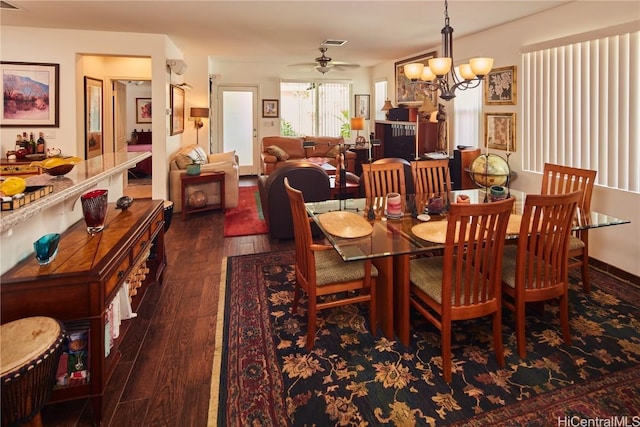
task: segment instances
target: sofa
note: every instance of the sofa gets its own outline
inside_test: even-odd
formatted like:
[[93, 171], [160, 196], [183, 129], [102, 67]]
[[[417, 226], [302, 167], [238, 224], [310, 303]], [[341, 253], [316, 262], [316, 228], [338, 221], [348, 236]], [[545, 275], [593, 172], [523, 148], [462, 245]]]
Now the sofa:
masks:
[[[324, 169], [313, 163], [301, 161], [302, 162], [291, 162], [276, 169], [270, 176], [263, 175], [258, 178], [258, 185], [263, 213], [269, 229], [270, 237], [274, 239], [294, 239], [293, 221], [288, 197], [284, 184], [284, 178], [287, 177], [291, 186], [301, 191], [306, 202], [331, 199], [330, 178]], [[312, 232], [316, 237], [321, 234], [318, 228], [312, 223]]]
[[[277, 168], [289, 163], [304, 161], [308, 161], [320, 165], [328, 163], [335, 167], [337, 163], [336, 158], [339, 152], [339, 144], [344, 144], [344, 138], [340, 137], [314, 136], [299, 137], [281, 136], [267, 136], [262, 139], [262, 148], [261, 152], [262, 168], [262, 174], [269, 175]], [[347, 150], [345, 153], [345, 166], [348, 172], [355, 172], [355, 161], [357, 156], [355, 152]], [[315, 146], [308, 148], [303, 147], [306, 140], [309, 143], [315, 143]]]
[[[196, 163], [200, 164], [201, 172], [214, 171], [225, 171], [225, 208], [237, 207], [239, 199], [239, 183], [238, 158], [234, 151], [223, 153], [206, 154], [202, 147], [194, 144], [183, 148], [171, 157], [169, 170], [170, 200], [174, 203], [173, 212], [182, 212], [183, 198], [181, 194], [181, 182], [180, 175], [186, 172], [186, 165]], [[218, 203], [220, 199], [219, 185], [210, 183], [205, 183], [194, 185], [190, 185], [186, 188], [187, 196], [196, 191], [203, 191], [207, 198], [208, 203]]]

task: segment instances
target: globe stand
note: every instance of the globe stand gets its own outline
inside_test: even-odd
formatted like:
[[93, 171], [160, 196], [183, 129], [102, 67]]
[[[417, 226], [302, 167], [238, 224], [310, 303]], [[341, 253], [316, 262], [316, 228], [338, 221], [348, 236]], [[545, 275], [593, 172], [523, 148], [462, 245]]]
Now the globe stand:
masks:
[[507, 189], [507, 198], [510, 198], [511, 196], [510, 191], [511, 175], [511, 171], [509, 161], [510, 155], [513, 153], [507, 152], [506, 155], [506, 159], [508, 171], [507, 179], [506, 183]]

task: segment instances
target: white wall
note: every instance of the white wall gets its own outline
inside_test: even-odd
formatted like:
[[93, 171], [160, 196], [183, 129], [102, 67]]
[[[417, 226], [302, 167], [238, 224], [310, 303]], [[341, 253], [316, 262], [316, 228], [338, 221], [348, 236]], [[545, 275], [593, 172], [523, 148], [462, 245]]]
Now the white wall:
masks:
[[[633, 21], [637, 22], [640, 15], [640, 1], [577, 1], [467, 37], [454, 38], [454, 58], [456, 65], [473, 56], [490, 56], [495, 58], [494, 67], [515, 65], [519, 67], [521, 62], [520, 49], [525, 46], [621, 24]], [[640, 194], [597, 187], [595, 188], [591, 207], [596, 211], [631, 220], [631, 224], [598, 229], [590, 232], [590, 256], [636, 275], [640, 274]], [[522, 171], [522, 150], [518, 149], [511, 157], [511, 165], [519, 175], [513, 184], [513, 188], [533, 193], [540, 191], [541, 175]], [[395, 106], [394, 61], [376, 66], [372, 71], [372, 79], [387, 78], [389, 86], [389, 96]], [[516, 124], [518, 128], [517, 145], [521, 139], [519, 130], [522, 123], [518, 120], [522, 101], [521, 81], [518, 91], [518, 106], [485, 106], [485, 112], [516, 112]], [[440, 46], [433, 46], [424, 51], [441, 50]], [[482, 135], [479, 135], [478, 145], [482, 146]], [[417, 52], [406, 57], [414, 56], [423, 52]], [[455, 28], [455, 18], [450, 24]], [[495, 154], [505, 154], [495, 150]]]

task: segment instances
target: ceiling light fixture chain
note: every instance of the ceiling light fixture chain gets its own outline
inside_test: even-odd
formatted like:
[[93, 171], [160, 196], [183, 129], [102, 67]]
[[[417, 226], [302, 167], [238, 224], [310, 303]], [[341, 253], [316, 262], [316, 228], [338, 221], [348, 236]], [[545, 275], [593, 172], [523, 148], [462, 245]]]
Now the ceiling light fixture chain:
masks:
[[457, 76], [453, 64], [453, 29], [450, 25], [448, 10], [448, 0], [445, 0], [444, 14], [445, 18], [445, 26], [441, 29], [442, 39], [442, 48], [443, 56], [430, 59], [427, 67], [419, 63], [411, 63], [404, 66], [405, 75], [414, 83], [423, 84], [431, 91], [440, 91], [440, 98], [447, 100], [454, 99], [456, 89], [464, 90], [478, 87], [493, 66], [493, 58], [481, 57], [471, 58], [469, 63], [459, 65], [459, 70], [462, 80]]

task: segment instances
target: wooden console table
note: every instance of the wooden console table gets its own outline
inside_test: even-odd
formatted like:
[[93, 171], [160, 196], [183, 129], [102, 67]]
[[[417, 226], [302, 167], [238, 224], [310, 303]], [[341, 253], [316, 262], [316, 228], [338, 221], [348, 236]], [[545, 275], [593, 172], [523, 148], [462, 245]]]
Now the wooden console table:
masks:
[[48, 316], [64, 322], [85, 322], [88, 326], [89, 341], [88, 360], [89, 382], [85, 384], [57, 388], [52, 395], [51, 402], [91, 397], [95, 421], [99, 426], [102, 416], [102, 399], [103, 391], [121, 356], [120, 345], [133, 319], [123, 321], [120, 327], [120, 336], [114, 342], [109, 354], [105, 356], [105, 330], [107, 309], [130, 274], [145, 262], [149, 273], [131, 300], [132, 310], [137, 310], [148, 287], [154, 283], [161, 283], [165, 264], [164, 225], [164, 203], [160, 200], [140, 200], [135, 201], [127, 210], [117, 210], [114, 203], [109, 204], [104, 231], [92, 236], [88, 234], [83, 220], [77, 222], [61, 235], [58, 254], [51, 264], [39, 267], [34, 256], [30, 256], [2, 275], [0, 285], [1, 323], [32, 316]]

